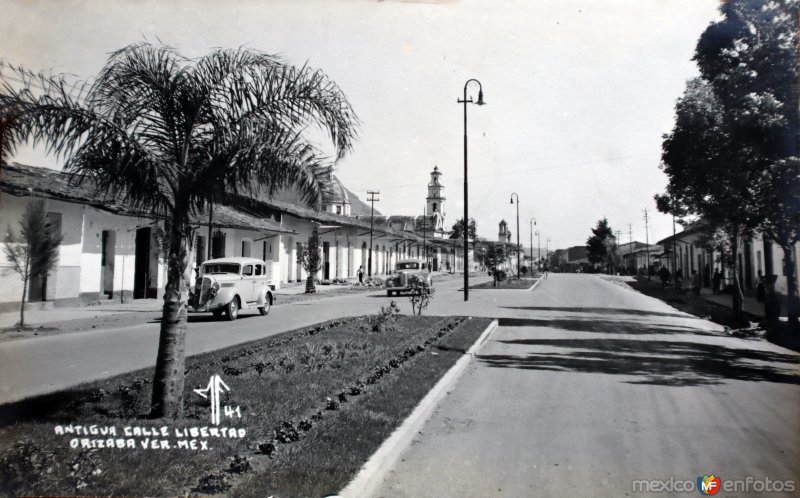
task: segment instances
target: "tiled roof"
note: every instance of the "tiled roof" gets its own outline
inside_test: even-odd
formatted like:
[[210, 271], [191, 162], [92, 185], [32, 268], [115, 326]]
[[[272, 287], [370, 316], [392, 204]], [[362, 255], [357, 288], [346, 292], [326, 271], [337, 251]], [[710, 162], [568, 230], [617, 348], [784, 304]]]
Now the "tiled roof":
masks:
[[89, 182], [78, 183], [71, 180], [69, 174], [46, 168], [29, 166], [17, 163], [11, 164], [3, 163], [0, 167], [0, 191], [19, 196], [35, 196], [89, 205], [108, 211], [116, 213], [140, 216], [143, 214], [134, 212], [125, 206], [122, 199], [98, 194], [93, 185]]
[[[99, 194], [90, 182], [76, 183], [66, 173], [46, 168], [15, 164], [3, 164], [0, 170], [0, 191], [19, 196], [34, 196], [88, 205], [117, 214], [150, 218], [159, 218], [159, 216], [149, 213], [136, 212], [125, 205], [122, 199]], [[279, 223], [267, 218], [262, 218], [230, 206], [214, 205], [212, 225], [216, 227], [266, 231], [284, 233], [296, 233], [295, 231], [282, 228]], [[206, 212], [193, 215], [190, 223], [198, 225], [208, 225], [208, 214]]]

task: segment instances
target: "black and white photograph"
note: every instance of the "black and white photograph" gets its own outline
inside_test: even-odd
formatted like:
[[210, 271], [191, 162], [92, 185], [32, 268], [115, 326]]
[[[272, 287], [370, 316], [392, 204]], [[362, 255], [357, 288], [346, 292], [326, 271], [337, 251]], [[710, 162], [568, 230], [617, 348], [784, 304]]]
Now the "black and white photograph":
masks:
[[0, 439], [0, 498], [287, 498], [788, 497], [800, 494], [800, 262], [800, 0], [0, 0]]

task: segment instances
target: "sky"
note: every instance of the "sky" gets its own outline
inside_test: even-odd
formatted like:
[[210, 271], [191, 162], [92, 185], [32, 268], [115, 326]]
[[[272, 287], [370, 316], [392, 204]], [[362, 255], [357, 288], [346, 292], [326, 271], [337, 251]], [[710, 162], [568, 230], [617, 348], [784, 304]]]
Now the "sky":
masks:
[[[531, 219], [535, 218], [542, 250], [584, 244], [597, 220], [607, 216], [612, 229], [622, 231], [620, 242], [646, 241], [644, 210], [650, 215], [650, 243], [672, 234], [672, 219], [656, 211], [653, 196], [663, 191], [668, 180], [659, 169], [662, 135], [673, 127], [675, 102], [698, 69], [691, 60], [698, 37], [718, 15], [719, 0], [562, 0], [482, 1], [241, 0], [236, 2], [217, 0], [0, 0], [3, 61], [38, 71], [66, 73], [88, 80], [99, 72], [111, 51], [142, 40], [167, 43], [191, 58], [201, 56], [218, 47], [247, 47], [282, 56], [289, 63], [320, 68], [340, 86], [360, 118], [359, 137], [351, 154], [338, 162], [335, 173], [348, 188], [366, 200], [366, 190], [381, 191], [376, 206], [383, 214], [423, 214], [430, 171], [438, 164], [447, 199], [444, 208], [448, 226], [463, 216], [463, 160], [464, 106], [457, 103], [471, 77], [480, 81], [487, 106], [468, 105], [469, 215], [477, 220], [478, 235], [496, 240], [500, 219], [507, 220], [516, 242], [516, 206], [509, 203], [513, 191], [519, 198], [520, 243], [530, 245]], [[23, 146], [12, 161], [58, 169], [59, 161], [38, 150]], [[467, 95], [477, 98], [477, 84], [469, 85]]]

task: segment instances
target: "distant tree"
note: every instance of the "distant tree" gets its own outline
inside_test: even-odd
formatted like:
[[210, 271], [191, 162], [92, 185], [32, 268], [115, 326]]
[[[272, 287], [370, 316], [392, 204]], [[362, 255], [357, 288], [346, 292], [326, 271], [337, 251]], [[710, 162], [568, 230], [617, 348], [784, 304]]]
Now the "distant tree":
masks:
[[588, 260], [595, 265], [600, 264], [604, 267], [606, 271], [613, 273], [618, 257], [616, 246], [616, 239], [610, 226], [607, 219], [603, 218], [597, 222], [596, 227], [592, 229], [592, 234], [587, 240], [586, 244]]
[[493, 278], [493, 286], [497, 287], [498, 277], [498, 271], [500, 266], [507, 261], [509, 255], [505, 244], [488, 242], [485, 244], [484, 261], [486, 266], [491, 270]]
[[301, 264], [307, 275], [305, 293], [316, 293], [315, 281], [316, 276], [322, 265], [322, 252], [320, 248], [320, 243], [317, 229], [315, 228], [309, 238], [308, 243], [304, 245], [297, 255], [297, 261]]
[[18, 238], [14, 235], [12, 228], [8, 227], [4, 245], [4, 253], [14, 272], [18, 274], [22, 284], [22, 293], [20, 305], [20, 316], [19, 327], [24, 329], [24, 311], [27, 298], [28, 284], [31, 279], [47, 275], [57, 263], [59, 247], [62, 239], [61, 234], [55, 234], [48, 221], [43, 200], [35, 200], [27, 205], [19, 222], [20, 234]]
[[[462, 237], [464, 232], [464, 222], [462, 217], [456, 221], [452, 227], [450, 238], [453, 239], [457, 239]], [[476, 223], [474, 218], [470, 218], [468, 229], [468, 238], [474, 240], [476, 237]]]

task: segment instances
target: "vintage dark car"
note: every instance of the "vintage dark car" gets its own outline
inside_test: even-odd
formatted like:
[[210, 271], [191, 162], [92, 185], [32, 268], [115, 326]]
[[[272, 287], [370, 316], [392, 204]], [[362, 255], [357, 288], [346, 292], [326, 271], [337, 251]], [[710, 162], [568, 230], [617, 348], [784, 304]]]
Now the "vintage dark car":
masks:
[[432, 286], [431, 277], [423, 260], [411, 259], [402, 259], [397, 261], [393, 275], [385, 280], [385, 286], [387, 290], [387, 295], [391, 296], [395, 294], [399, 294], [410, 290], [409, 283], [413, 276], [422, 280], [425, 285]]

